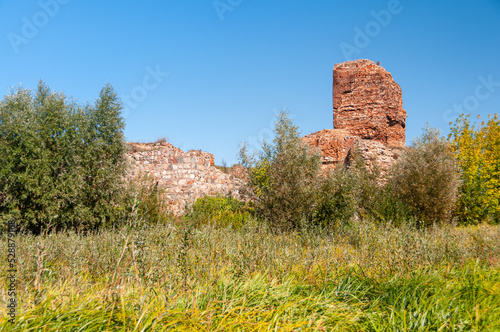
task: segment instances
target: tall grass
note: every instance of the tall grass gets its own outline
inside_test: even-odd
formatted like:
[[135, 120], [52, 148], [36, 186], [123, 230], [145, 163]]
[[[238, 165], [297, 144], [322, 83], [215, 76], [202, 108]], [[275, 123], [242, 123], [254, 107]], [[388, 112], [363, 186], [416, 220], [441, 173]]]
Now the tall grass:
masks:
[[[175, 223], [154, 225], [138, 228], [125, 227], [84, 236], [72, 232], [39, 236], [17, 236], [19, 307], [14, 327], [7, 320], [5, 306], [0, 307], [0, 331], [155, 331], [170, 330], [227, 331], [278, 330], [282, 331], [383, 330], [416, 331], [439, 330], [500, 330], [500, 229], [497, 225], [471, 228], [439, 227], [422, 230], [409, 226], [382, 226], [367, 222], [356, 222], [333, 231], [304, 230], [300, 232], [276, 233], [257, 223], [249, 222], [239, 229], [205, 226], [194, 228]], [[2, 287], [0, 295], [3, 303], [7, 302], [6, 283], [6, 267], [3, 263], [0, 267]], [[0, 240], [0, 247], [7, 248], [5, 235]], [[5, 262], [6, 251], [2, 251], [2, 258]]]

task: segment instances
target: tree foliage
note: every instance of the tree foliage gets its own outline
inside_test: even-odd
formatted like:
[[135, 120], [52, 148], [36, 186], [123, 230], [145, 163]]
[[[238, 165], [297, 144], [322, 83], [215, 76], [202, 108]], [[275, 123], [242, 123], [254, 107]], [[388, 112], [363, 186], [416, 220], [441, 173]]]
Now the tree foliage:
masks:
[[244, 145], [240, 152], [240, 158], [243, 164], [251, 169], [250, 176], [250, 185], [256, 195], [256, 212], [264, 219], [268, 221], [274, 226], [286, 229], [291, 229], [300, 227], [303, 221], [312, 219], [316, 198], [317, 178], [321, 163], [319, 154], [312, 151], [302, 142], [298, 128], [289, 118], [287, 112], [283, 111], [278, 115], [274, 131], [275, 137], [271, 143], [264, 142], [262, 149], [256, 156], [250, 157]]
[[440, 135], [438, 130], [426, 127], [423, 135], [414, 141], [412, 147], [404, 151], [392, 169], [389, 184], [391, 190], [402, 203], [411, 209], [416, 219], [428, 225], [438, 222], [449, 221], [457, 198], [459, 183], [458, 167], [449, 145]]
[[401, 224], [419, 220], [424, 222], [424, 226], [450, 219], [452, 209], [456, 200], [458, 183], [458, 169], [448, 143], [440, 137], [438, 131], [427, 129], [421, 138], [415, 141], [412, 148], [406, 150], [391, 170], [389, 182], [384, 184], [376, 167], [369, 169], [359, 151], [354, 149], [345, 165], [339, 165], [332, 171], [321, 172], [321, 158], [319, 153], [303, 143], [299, 136], [298, 128], [293, 125], [286, 112], [281, 112], [275, 124], [275, 139], [269, 144], [264, 142], [262, 149], [256, 156], [250, 157], [244, 145], [240, 152], [240, 159], [250, 170], [250, 186], [255, 196], [257, 215], [277, 227], [283, 229], [295, 229], [307, 225], [326, 227], [349, 223], [354, 217], [381, 222], [389, 222]]
[[120, 115], [122, 107], [113, 88], [108, 84], [102, 89], [94, 105], [89, 104], [81, 106], [68, 100], [64, 94], [52, 91], [42, 81], [35, 92], [19, 87], [0, 101], [0, 213], [3, 223], [14, 217], [18, 219], [18, 223], [24, 230], [39, 233], [47, 228], [90, 230], [115, 221], [120, 217], [120, 186], [124, 173], [124, 140], [123, 133], [124, 123]]
[[460, 115], [452, 126], [449, 140], [459, 164], [462, 183], [460, 190], [460, 198], [457, 205], [456, 214], [461, 222], [467, 224], [475, 224], [486, 221], [499, 223], [500, 219], [500, 121], [497, 114], [491, 115], [486, 123], [484, 121], [475, 125], [470, 122], [470, 115]]
[[334, 169], [331, 173], [327, 174], [322, 178], [318, 178], [319, 185], [317, 193], [317, 204], [314, 213], [314, 224], [324, 227], [343, 224], [347, 222], [359, 211], [360, 203], [359, 198], [363, 188], [361, 188], [358, 173], [355, 168], [348, 168], [340, 166]]

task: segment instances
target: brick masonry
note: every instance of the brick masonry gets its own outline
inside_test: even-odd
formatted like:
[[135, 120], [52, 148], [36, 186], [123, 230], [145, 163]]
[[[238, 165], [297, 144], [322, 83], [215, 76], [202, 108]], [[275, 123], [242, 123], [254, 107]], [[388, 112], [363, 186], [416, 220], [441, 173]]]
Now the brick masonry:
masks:
[[185, 207], [191, 205], [197, 199], [206, 195], [230, 195], [236, 198], [243, 199], [243, 187], [244, 181], [233, 173], [229, 174], [222, 171], [214, 166], [214, 155], [198, 150], [193, 150], [185, 152], [168, 143], [128, 143], [130, 151], [126, 156], [130, 164], [128, 179], [138, 178], [146, 174], [150, 176], [165, 190], [166, 194], [165, 198], [169, 203], [173, 215], [183, 215]]
[[369, 60], [362, 60], [348, 61], [334, 66], [333, 75], [333, 112], [335, 129], [346, 129], [352, 134], [361, 138], [375, 140], [393, 146], [405, 146], [405, 140], [406, 112], [403, 108], [402, 91], [399, 85], [393, 79], [391, 74], [382, 67]]
[[333, 71], [333, 107], [334, 129], [325, 129], [303, 137], [303, 141], [320, 152], [322, 156], [323, 170], [329, 170], [339, 164], [346, 164], [353, 148], [357, 148], [368, 167], [377, 166], [383, 177], [404, 149], [405, 142], [406, 112], [403, 108], [402, 91], [400, 87], [385, 69], [369, 60], [357, 60], [336, 64]]

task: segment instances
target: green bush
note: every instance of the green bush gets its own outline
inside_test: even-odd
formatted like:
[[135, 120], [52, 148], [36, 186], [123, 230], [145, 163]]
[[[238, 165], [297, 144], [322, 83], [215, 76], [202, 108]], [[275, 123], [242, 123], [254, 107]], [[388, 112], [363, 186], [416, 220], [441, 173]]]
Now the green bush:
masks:
[[400, 201], [410, 208], [416, 219], [423, 222], [424, 226], [431, 225], [436, 222], [446, 222], [451, 220], [452, 212], [458, 197], [459, 175], [457, 163], [451, 151], [450, 146], [440, 135], [439, 130], [426, 128], [422, 136], [415, 140], [411, 148], [404, 151], [392, 168], [389, 184], [389, 188]]
[[234, 228], [239, 228], [245, 224], [252, 216], [253, 210], [251, 204], [247, 204], [231, 197], [226, 197], [218, 196], [214, 197], [206, 196], [196, 200], [192, 207], [191, 217], [195, 225], [198, 226], [208, 224], [221, 227], [226, 227], [230, 226]]
[[327, 175], [320, 183], [318, 193], [314, 214], [314, 224], [320, 226], [325, 227], [347, 223], [355, 214], [358, 209], [357, 183], [352, 171], [349, 169], [341, 166], [336, 168], [333, 172]]
[[321, 163], [319, 153], [314, 152], [300, 139], [298, 127], [294, 126], [287, 113], [283, 111], [278, 115], [274, 130], [275, 137], [271, 144], [264, 143], [262, 150], [256, 157], [249, 156], [244, 144], [240, 152], [240, 157], [242, 164], [251, 169], [250, 176], [250, 186], [256, 197], [256, 211], [260, 217], [267, 221], [274, 227], [285, 229], [299, 228], [304, 221], [311, 220], [314, 214], [318, 185], [318, 175]]
[[122, 180], [124, 176], [124, 141], [123, 134], [124, 122], [120, 116], [121, 104], [111, 86], [105, 85], [94, 105], [78, 105], [68, 100], [63, 93], [53, 92], [41, 81], [35, 94], [26, 89], [19, 88], [8, 95], [0, 102], [0, 215], [3, 226], [10, 218], [16, 218], [22, 230], [37, 234], [46, 230], [74, 229], [84, 231], [95, 230], [101, 226], [115, 223], [123, 219], [125, 212], [122, 206]]
[[412, 213], [404, 203], [396, 197], [388, 187], [380, 183], [380, 175], [376, 166], [370, 170], [366, 165], [359, 152], [355, 149], [347, 165], [339, 165], [323, 179], [320, 178], [320, 185], [314, 219], [316, 225], [326, 226], [346, 224], [354, 217], [364, 220], [368, 219], [380, 223], [403, 224], [412, 217]]
[[373, 222], [385, 224], [389, 222], [397, 226], [414, 223], [415, 216], [412, 210], [399, 198], [394, 193], [389, 186], [383, 186], [378, 189], [376, 195], [372, 197], [371, 208], [367, 214], [367, 215]]
[[276, 136], [271, 144], [264, 143], [261, 153], [250, 157], [244, 144], [241, 150], [240, 157], [242, 164], [250, 168], [250, 189], [255, 194], [256, 210], [259, 217], [267, 221], [273, 226], [282, 229], [296, 229], [305, 225], [327, 227], [348, 223], [355, 216], [362, 219], [368, 218], [381, 222], [402, 223], [410, 214], [405, 205], [379, 182], [379, 174], [376, 168], [369, 170], [358, 151], [354, 150], [346, 165], [340, 165], [328, 174], [322, 174], [321, 169], [320, 155], [303, 143], [299, 136], [298, 128], [293, 125], [286, 112], [281, 112], [275, 127]]

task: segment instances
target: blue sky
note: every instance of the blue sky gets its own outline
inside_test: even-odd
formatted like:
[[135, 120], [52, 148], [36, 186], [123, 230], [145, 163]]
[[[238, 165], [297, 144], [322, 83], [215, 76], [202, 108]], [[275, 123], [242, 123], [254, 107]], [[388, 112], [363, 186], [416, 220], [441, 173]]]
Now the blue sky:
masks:
[[449, 130], [448, 122], [462, 112], [483, 116], [500, 111], [500, 0], [454, 1], [406, 0], [371, 1], [215, 0], [168, 0], [162, 1], [0, 0], [0, 95], [4, 96], [17, 84], [34, 89], [41, 78], [54, 90], [63, 92], [81, 102], [93, 101], [107, 81], [112, 84], [125, 104], [126, 134], [127, 141], [150, 141], [162, 136], [183, 150], [200, 149], [214, 154], [216, 163], [235, 163], [239, 142], [248, 141], [251, 147], [257, 147], [262, 138], [270, 139], [275, 114], [286, 107], [304, 135], [323, 129], [333, 129], [332, 90], [332, 71], [334, 64], [351, 59], [369, 59], [380, 62], [403, 89], [403, 105], [407, 112], [407, 146], [427, 123], [447, 134]]

